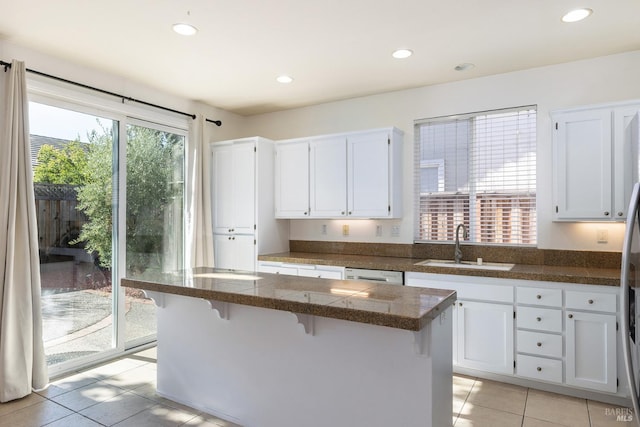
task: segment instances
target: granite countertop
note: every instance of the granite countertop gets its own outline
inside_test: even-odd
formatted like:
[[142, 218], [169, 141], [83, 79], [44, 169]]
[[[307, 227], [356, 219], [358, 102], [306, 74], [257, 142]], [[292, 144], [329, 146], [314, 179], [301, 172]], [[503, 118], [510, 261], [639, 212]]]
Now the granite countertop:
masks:
[[122, 279], [122, 286], [150, 291], [179, 295], [305, 314], [415, 331], [419, 331], [454, 302], [456, 297], [455, 291], [439, 289], [408, 287], [349, 280], [348, 281], [312, 278], [263, 273], [245, 272], [207, 268], [198, 268], [186, 272], [145, 274], [140, 276]]
[[322, 265], [329, 265], [358, 268], [430, 273], [460, 275], [541, 281], [572, 283], [592, 285], [619, 286], [620, 280], [620, 269], [576, 266], [539, 265], [517, 264], [509, 271], [504, 271], [439, 267], [415, 265], [416, 263], [425, 260], [405, 257], [359, 255], [301, 252], [287, 252], [265, 255], [261, 255], [257, 258], [262, 261], [270, 261], [290, 263], [300, 263]]

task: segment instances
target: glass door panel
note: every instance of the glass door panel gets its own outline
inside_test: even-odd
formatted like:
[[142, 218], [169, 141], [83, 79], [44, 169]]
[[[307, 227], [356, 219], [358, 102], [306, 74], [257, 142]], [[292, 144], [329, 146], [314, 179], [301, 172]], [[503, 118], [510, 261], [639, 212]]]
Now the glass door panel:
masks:
[[62, 371], [100, 357], [100, 353], [116, 349], [112, 276], [113, 256], [111, 246], [113, 230], [113, 150], [118, 121], [38, 103], [30, 102], [31, 155], [37, 216], [40, 259], [44, 347], [50, 372]]
[[[166, 128], [148, 123], [136, 122], [139, 124], [128, 124], [126, 128], [127, 137], [126, 154], [126, 277], [150, 276], [158, 272], [174, 272], [184, 268], [184, 160], [185, 134], [170, 128]], [[141, 291], [125, 287], [125, 347], [131, 347], [155, 339], [156, 329], [155, 306]]]

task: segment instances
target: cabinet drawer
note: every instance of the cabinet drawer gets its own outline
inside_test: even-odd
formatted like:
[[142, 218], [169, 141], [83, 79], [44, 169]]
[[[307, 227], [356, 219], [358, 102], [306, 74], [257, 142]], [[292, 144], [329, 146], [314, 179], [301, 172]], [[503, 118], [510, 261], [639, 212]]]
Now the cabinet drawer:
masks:
[[456, 290], [458, 299], [467, 300], [489, 300], [493, 303], [513, 303], [514, 299], [512, 286], [507, 286], [484, 284], [473, 284], [449, 282], [440, 282], [434, 283], [432, 287]]
[[561, 358], [562, 356], [562, 336], [545, 333], [526, 331], [517, 331], [517, 352], [531, 353], [537, 355]]
[[546, 381], [560, 383], [562, 382], [562, 361], [560, 360], [549, 359], [538, 357], [522, 355], [518, 355], [516, 361], [516, 372], [518, 376], [526, 377]]
[[560, 308], [562, 305], [562, 290], [560, 289], [532, 288], [526, 287], [516, 287], [516, 300], [518, 304], [525, 304], [547, 306]]
[[554, 332], [562, 332], [562, 311], [560, 310], [549, 309], [533, 307], [524, 307], [518, 306], [517, 311], [517, 327], [520, 328]]
[[571, 291], [566, 291], [566, 308], [569, 309], [596, 311], [615, 313], [617, 308], [616, 301], [616, 294], [608, 294], [591, 292]]

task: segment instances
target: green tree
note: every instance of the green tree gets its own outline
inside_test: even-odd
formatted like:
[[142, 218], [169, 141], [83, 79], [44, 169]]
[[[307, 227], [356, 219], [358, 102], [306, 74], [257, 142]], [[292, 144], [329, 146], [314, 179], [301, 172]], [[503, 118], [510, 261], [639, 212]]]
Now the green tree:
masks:
[[37, 156], [37, 164], [34, 169], [34, 182], [41, 183], [63, 184], [80, 185], [85, 183], [87, 178], [87, 152], [81, 143], [77, 140], [66, 143], [62, 148], [58, 149], [51, 145], [45, 144], [39, 149]]
[[[183, 138], [173, 134], [138, 126], [128, 126], [127, 131], [126, 234], [127, 272], [141, 272], [150, 265], [160, 265], [165, 243], [166, 216], [170, 207], [175, 206], [177, 195], [181, 206], [182, 184], [182, 176], [181, 167], [177, 172], [179, 178], [176, 180], [176, 165], [182, 165], [183, 155]], [[86, 248], [99, 254], [100, 264], [104, 267], [110, 267], [112, 253], [112, 209], [113, 203], [112, 188], [112, 154], [113, 138], [110, 130], [103, 129], [103, 134], [94, 132], [88, 136], [91, 142], [88, 157], [88, 171], [86, 183], [78, 191], [79, 206], [89, 218], [89, 222], [83, 226], [78, 240], [86, 242]]]

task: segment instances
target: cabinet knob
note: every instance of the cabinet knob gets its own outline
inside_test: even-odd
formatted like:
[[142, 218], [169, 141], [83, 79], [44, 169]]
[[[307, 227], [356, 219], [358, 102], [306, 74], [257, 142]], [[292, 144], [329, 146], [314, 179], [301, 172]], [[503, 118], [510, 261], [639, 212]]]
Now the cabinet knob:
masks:
[[537, 367], [537, 371], [540, 372], [542, 371], [542, 368], [541, 367]]
[[459, 306], [463, 306], [463, 303], [461, 302], [460, 301]]
[[594, 300], [590, 299], [588, 300], [588, 304], [593, 304], [594, 302]]
[[573, 318], [573, 314], [569, 314], [568, 317], [568, 318], [572, 319]]
[[542, 320], [541, 317], [537, 317], [536, 320], [539, 322]]
[[539, 294], [537, 294], [536, 297], [537, 299], [541, 299], [541, 295]]
[[605, 211], [604, 214], [605, 216], [609, 216], [610, 214], [610, 212], [609, 211]]
[[350, 211], [349, 210], [348, 215], [351, 215], [353, 213]]
[[623, 212], [620, 211], [616, 214], [620, 217], [623, 216]]
[[341, 211], [341, 215], [345, 215], [345, 211]]
[[537, 346], [540, 347], [542, 346], [542, 343], [541, 342], [537, 342]]
[[309, 214], [305, 211], [304, 214], [305, 215]]

